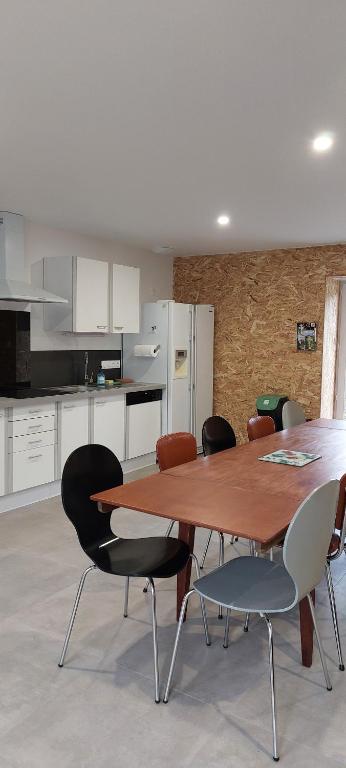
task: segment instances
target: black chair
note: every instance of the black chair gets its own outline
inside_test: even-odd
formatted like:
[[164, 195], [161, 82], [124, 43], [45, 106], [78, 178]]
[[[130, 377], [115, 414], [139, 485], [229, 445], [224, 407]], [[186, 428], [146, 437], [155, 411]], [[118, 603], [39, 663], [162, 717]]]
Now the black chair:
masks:
[[[206, 419], [203, 425], [202, 432], [202, 442], [204, 455], [207, 456], [232, 448], [236, 446], [236, 439], [234, 431], [232, 427], [227, 420], [220, 416], [213, 416]], [[206, 557], [209, 547], [212, 534], [210, 530], [200, 566], [203, 570]], [[223, 561], [223, 544], [220, 540], [220, 547], [219, 566]], [[232, 535], [231, 540], [232, 545], [235, 539]], [[222, 618], [222, 612], [220, 608], [219, 617]]]
[[[115, 455], [107, 448], [101, 445], [93, 444], [80, 447], [73, 452], [66, 461], [62, 475], [62, 503], [67, 516], [75, 527], [81, 547], [93, 563], [83, 572], [77, 592], [60, 659], [59, 666], [63, 665], [86, 576], [92, 570], [97, 568], [107, 573], [125, 577], [125, 593], [124, 616], [127, 617], [129, 584], [129, 577], [143, 577], [148, 579], [152, 597], [152, 621], [154, 652], [155, 690], [155, 701], [159, 702], [159, 683], [158, 660], [155, 578], [170, 578], [180, 572], [187, 564], [190, 554], [187, 544], [177, 539], [164, 537], [152, 537], [136, 539], [122, 539], [114, 534], [111, 527], [111, 512], [105, 513], [99, 511], [96, 503], [90, 500], [91, 495], [123, 484], [123, 474], [121, 466]], [[203, 600], [201, 606], [206, 639], [209, 645], [208, 630]], [[199, 569], [197, 559], [192, 555], [198, 573]]]
[[204, 422], [202, 430], [202, 442], [204, 455], [208, 456], [221, 451], [232, 448], [236, 446], [236, 439], [234, 431], [232, 427], [227, 420], [220, 416], [211, 416]]

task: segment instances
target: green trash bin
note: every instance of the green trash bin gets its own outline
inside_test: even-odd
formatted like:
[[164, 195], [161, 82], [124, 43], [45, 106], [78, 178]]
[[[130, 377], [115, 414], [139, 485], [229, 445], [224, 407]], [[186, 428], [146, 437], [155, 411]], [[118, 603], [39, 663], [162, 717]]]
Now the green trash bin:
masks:
[[282, 420], [282, 411], [284, 403], [289, 400], [288, 396], [279, 394], [265, 394], [258, 397], [256, 401], [256, 406], [258, 415], [268, 415], [272, 417], [276, 426], [276, 431], [280, 431], [283, 429]]

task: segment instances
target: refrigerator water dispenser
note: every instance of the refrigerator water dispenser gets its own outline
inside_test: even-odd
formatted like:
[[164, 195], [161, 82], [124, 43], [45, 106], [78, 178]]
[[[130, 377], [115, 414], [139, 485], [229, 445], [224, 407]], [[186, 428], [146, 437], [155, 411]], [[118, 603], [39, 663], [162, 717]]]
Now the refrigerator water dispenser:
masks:
[[188, 374], [188, 353], [187, 349], [175, 349], [175, 371], [174, 378], [187, 378]]

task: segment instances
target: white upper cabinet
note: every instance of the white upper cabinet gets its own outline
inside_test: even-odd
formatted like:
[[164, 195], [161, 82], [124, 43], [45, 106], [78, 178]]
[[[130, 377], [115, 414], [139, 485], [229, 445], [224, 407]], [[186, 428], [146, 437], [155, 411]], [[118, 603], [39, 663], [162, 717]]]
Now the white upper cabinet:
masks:
[[140, 268], [113, 264], [112, 269], [111, 315], [111, 333], [138, 333], [140, 329], [140, 313], [139, 294], [140, 272]]
[[84, 333], [138, 333], [140, 313], [139, 294], [140, 268], [113, 264], [98, 260], [72, 256], [47, 258], [43, 259], [43, 287], [67, 299], [69, 304], [48, 304], [44, 306], [44, 327], [46, 331]]
[[76, 258], [76, 267], [74, 297], [74, 332], [93, 332], [93, 331], [105, 333], [109, 332], [109, 266], [107, 262], [90, 259], [80, 258]]
[[109, 323], [109, 263], [103, 261], [72, 256], [45, 258], [43, 268], [43, 286], [48, 290], [59, 287], [60, 294], [70, 302], [66, 305], [50, 304], [44, 307], [44, 324], [45, 330], [81, 333], [106, 333], [110, 332]]

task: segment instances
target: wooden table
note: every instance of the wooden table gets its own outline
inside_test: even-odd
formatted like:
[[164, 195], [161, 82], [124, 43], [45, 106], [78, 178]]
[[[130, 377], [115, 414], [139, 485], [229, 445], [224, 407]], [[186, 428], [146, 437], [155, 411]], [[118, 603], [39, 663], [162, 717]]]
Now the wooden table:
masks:
[[[179, 538], [188, 543], [192, 552], [194, 544], [195, 527], [204, 527], [255, 541], [265, 549], [282, 538], [300, 502], [317, 486], [333, 478], [340, 479], [346, 470], [346, 423], [323, 419], [309, 422], [299, 426], [205, 458], [201, 457], [194, 461], [125, 485], [92, 496], [103, 510], [124, 507], [179, 521]], [[301, 468], [258, 461], [258, 457], [279, 449], [301, 450], [322, 455], [320, 459]], [[305, 666], [312, 665], [313, 629], [306, 598], [300, 605], [302, 661]], [[191, 561], [177, 577], [177, 612], [178, 616], [183, 597], [190, 585]]]

